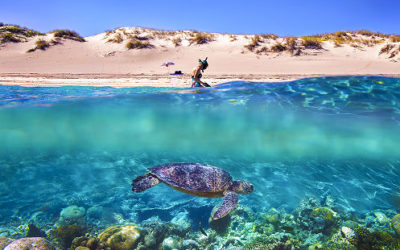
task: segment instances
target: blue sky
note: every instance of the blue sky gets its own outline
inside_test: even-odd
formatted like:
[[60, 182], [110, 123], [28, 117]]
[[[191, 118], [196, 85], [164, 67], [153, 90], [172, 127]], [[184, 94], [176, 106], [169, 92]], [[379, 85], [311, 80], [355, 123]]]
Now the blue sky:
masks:
[[48, 0], [35, 1], [29, 0], [0, 0], [0, 22], [16, 24], [43, 32], [47, 32], [56, 29], [71, 29], [84, 36], [92, 35], [119, 27], [130, 26], [137, 26], [168, 30], [194, 30], [210, 32], [233, 33], [239, 34], [274, 33], [281, 36], [292, 35], [299, 36], [346, 30], [366, 29], [391, 34], [400, 34], [400, 0], [304, 0], [300, 1], [288, 0], [258, 0], [254, 1], [224, 0], [179, 1], [175, 0], [166, 1], [154, 0], [141, 1], [105, 0], [70, 0], [66, 1]]

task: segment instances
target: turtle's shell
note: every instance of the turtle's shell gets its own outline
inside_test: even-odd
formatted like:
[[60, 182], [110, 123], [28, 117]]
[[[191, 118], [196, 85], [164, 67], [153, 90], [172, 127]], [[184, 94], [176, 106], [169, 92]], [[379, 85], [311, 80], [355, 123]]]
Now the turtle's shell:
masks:
[[153, 174], [164, 183], [183, 192], [195, 195], [208, 197], [219, 196], [232, 184], [232, 178], [229, 173], [221, 169], [208, 165], [204, 165], [197, 163], [173, 163], [169, 164], [165, 164], [156, 166], [148, 169], [149, 172]]

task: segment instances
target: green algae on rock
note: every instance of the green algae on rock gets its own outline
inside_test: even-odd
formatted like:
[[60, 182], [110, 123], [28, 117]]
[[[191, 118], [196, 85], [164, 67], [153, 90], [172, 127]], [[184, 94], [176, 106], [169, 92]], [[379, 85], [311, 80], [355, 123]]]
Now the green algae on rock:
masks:
[[392, 226], [398, 236], [400, 236], [400, 214], [395, 215], [392, 219]]
[[107, 244], [111, 249], [120, 250], [125, 250], [134, 249], [138, 243], [140, 236], [140, 231], [137, 226], [132, 224], [133, 225], [123, 225], [111, 226], [106, 229], [99, 235], [99, 239]]
[[69, 248], [71, 245], [74, 238], [82, 236], [84, 233], [84, 229], [76, 225], [68, 225], [66, 226], [62, 226], [58, 227], [52, 232], [52, 236], [57, 239], [58, 242], [65, 248]]
[[84, 216], [85, 214], [85, 210], [83, 207], [79, 207], [75, 205], [74, 205], [64, 208], [60, 213], [60, 217], [58, 222], [56, 223], [59, 225], [71, 225], [73, 224], [82, 226], [85, 224], [85, 220]]
[[315, 217], [319, 217], [328, 221], [332, 222], [336, 219], [337, 213], [335, 212], [331, 209], [327, 207], [317, 207], [319, 208], [315, 208], [312, 212], [312, 216]]

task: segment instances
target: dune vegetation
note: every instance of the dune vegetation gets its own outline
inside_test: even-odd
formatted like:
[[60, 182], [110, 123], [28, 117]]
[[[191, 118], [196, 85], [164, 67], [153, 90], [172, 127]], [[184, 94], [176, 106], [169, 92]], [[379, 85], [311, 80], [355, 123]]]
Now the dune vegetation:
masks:
[[40, 35], [44, 35], [44, 34], [27, 28], [21, 27], [17, 25], [6, 24], [0, 23], [0, 44], [2, 44], [10, 42], [18, 43], [19, 42], [24, 42], [28, 41], [28, 38]]
[[[258, 55], [279, 54], [288, 54], [294, 56], [317, 54], [334, 48], [347, 46], [359, 50], [363, 50], [369, 47], [379, 46], [379, 54], [388, 58], [393, 58], [400, 55], [400, 35], [393, 34], [389, 35], [378, 32], [373, 32], [368, 30], [348, 31], [342, 31], [298, 37], [294, 36], [280, 37], [278, 35], [270, 33], [249, 35], [251, 34], [224, 34], [201, 32], [192, 30], [184, 31], [168, 31], [137, 27], [125, 27], [107, 31], [103, 35], [102, 40], [107, 43], [121, 44], [121, 48], [132, 49], [146, 49], [160, 47], [172, 47], [170, 48], [193, 46], [201, 46], [226, 39], [226, 42], [231, 43], [244, 53], [253, 53]], [[86, 42], [85, 38], [81, 37], [77, 32], [65, 29], [61, 30], [55, 30], [45, 34], [27, 28], [23, 28], [17, 25], [12, 25], [0, 23], [0, 44], [24, 42], [35, 39], [35, 45], [36, 46], [28, 51], [45, 50], [53, 45], [62, 44], [64, 39], [82, 42]], [[37, 36], [42, 38], [33, 38]]]
[[61, 38], [68, 39], [80, 42], [85, 42], [85, 39], [78, 34], [77, 32], [69, 30], [56, 30], [50, 33], [53, 33], [55, 38]]

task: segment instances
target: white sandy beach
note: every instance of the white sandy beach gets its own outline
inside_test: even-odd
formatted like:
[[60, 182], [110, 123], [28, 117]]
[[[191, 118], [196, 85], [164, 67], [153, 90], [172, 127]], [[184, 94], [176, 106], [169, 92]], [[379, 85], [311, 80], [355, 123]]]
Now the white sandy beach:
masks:
[[[376, 38], [376, 43], [372, 45], [358, 44], [343, 44], [337, 47], [332, 41], [321, 41], [322, 49], [303, 49], [300, 55], [295, 56], [288, 52], [257, 52], [248, 50], [245, 46], [252, 42], [253, 36], [247, 35], [211, 34], [212, 40], [204, 44], [198, 44], [191, 42], [193, 35], [189, 31], [171, 32], [162, 32], [137, 28], [123, 28], [114, 31], [85, 38], [86, 42], [79, 42], [66, 39], [62, 39], [60, 44], [50, 46], [45, 50], [38, 50], [30, 53], [26, 52], [34, 47], [38, 39], [50, 41], [53, 39], [51, 33], [44, 36], [29, 38], [27, 42], [3, 44], [0, 48], [0, 84], [15, 84], [29, 86], [37, 86], [42, 85], [51, 86], [74, 85], [107, 86], [125, 87], [130, 86], [159, 86], [186, 87], [190, 86], [189, 72], [197, 65], [198, 59], [208, 57], [209, 67], [204, 74], [204, 80], [212, 85], [228, 81], [241, 80], [269, 82], [285, 81], [315, 76], [354, 75], [380, 75], [400, 77], [400, 52], [390, 58], [389, 54], [380, 52], [390, 42], [388, 38]], [[145, 39], [154, 47], [139, 49], [127, 49], [125, 45], [133, 33]], [[284, 43], [284, 38], [262, 39], [256, 48], [268, 48], [278, 43]], [[360, 41], [372, 39], [358, 34], [352, 38]], [[160, 65], [168, 60], [176, 64], [167, 68]], [[180, 70], [186, 75], [180, 76], [170, 76], [176, 70]], [[400, 43], [393, 43], [393, 51], [400, 50]], [[122, 39], [121, 43], [108, 41], [116, 37]], [[180, 38], [179, 47], [173, 42]]]

